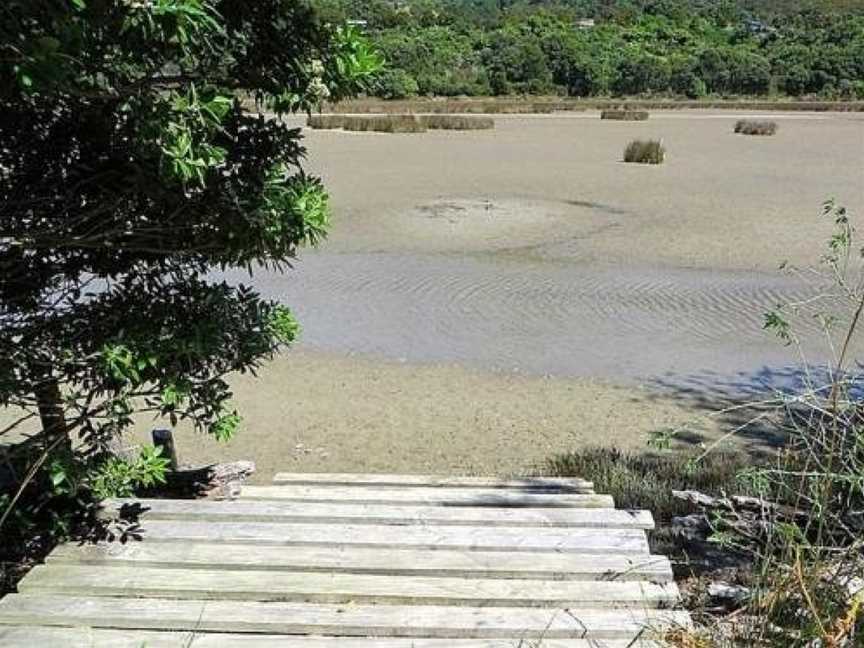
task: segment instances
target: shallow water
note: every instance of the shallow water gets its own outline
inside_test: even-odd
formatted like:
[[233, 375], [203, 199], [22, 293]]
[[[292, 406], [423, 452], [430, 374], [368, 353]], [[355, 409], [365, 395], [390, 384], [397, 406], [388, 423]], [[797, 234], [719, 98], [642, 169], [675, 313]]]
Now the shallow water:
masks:
[[307, 254], [290, 274], [257, 273], [253, 282], [265, 295], [288, 304], [297, 312], [304, 326], [303, 348], [342, 353], [363, 353], [411, 362], [457, 362], [481, 368], [573, 377], [587, 377], [629, 382], [711, 373], [726, 377], [768, 366], [782, 366], [795, 359], [790, 350], [762, 328], [764, 312], [781, 302], [810, 295], [810, 288], [784, 275], [767, 273], [624, 267], [603, 267], [485, 255], [401, 254]]

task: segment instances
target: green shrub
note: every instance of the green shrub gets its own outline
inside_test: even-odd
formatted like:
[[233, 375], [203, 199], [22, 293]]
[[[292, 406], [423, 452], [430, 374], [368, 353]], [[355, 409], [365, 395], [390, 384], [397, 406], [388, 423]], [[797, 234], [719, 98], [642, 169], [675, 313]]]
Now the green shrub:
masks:
[[673, 452], [647, 453], [628, 452], [615, 448], [595, 447], [572, 452], [555, 457], [548, 462], [548, 474], [565, 477], [579, 477], [593, 481], [596, 492], [613, 495], [617, 507], [651, 510], [658, 526], [668, 525], [673, 517], [694, 512], [692, 505], [672, 496], [672, 490], [698, 490], [711, 493], [727, 491], [741, 492], [738, 475], [752, 463], [741, 453], [723, 452], [710, 453], [697, 462], [694, 454]]
[[746, 135], [753, 135], [770, 136], [775, 134], [779, 128], [776, 122], [768, 121], [738, 120], [736, 123], [734, 131], [736, 133]]
[[404, 70], [399, 68], [385, 70], [379, 74], [375, 81], [374, 86], [376, 95], [388, 100], [395, 99], [402, 99], [417, 95], [419, 91], [417, 81], [408, 73]]
[[633, 140], [627, 146], [624, 153], [624, 161], [628, 163], [655, 164], [660, 164], [664, 162], [666, 152], [661, 140]]
[[127, 459], [120, 457], [111, 457], [96, 466], [88, 476], [89, 487], [94, 497], [98, 500], [113, 497], [130, 497], [140, 488], [148, 488], [165, 483], [165, 475], [170, 462], [167, 458], [161, 456], [162, 447], [145, 446], [137, 458]]
[[614, 109], [610, 110], [603, 110], [601, 113], [601, 119], [605, 120], [628, 121], [644, 121], [648, 119], [649, 115], [648, 111], [632, 110], [621, 110]]
[[422, 124], [428, 129], [459, 130], [474, 130], [493, 129], [495, 125], [494, 119], [488, 117], [457, 115], [451, 115], [435, 114], [433, 115], [426, 115], [419, 118]]

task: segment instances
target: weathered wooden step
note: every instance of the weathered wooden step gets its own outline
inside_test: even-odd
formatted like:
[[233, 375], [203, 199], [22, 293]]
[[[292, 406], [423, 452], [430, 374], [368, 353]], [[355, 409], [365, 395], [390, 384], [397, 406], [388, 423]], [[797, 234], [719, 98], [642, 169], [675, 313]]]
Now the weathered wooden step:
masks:
[[279, 485], [275, 486], [243, 486], [240, 498], [247, 500], [285, 500], [303, 502], [345, 502], [376, 504], [410, 504], [436, 506], [549, 507], [576, 507], [615, 508], [612, 496], [595, 494], [589, 491], [581, 493], [561, 493], [539, 490], [481, 488], [417, 487], [403, 488], [370, 487], [358, 488], [334, 486]]
[[97, 571], [87, 565], [36, 566], [17, 586], [20, 593], [47, 593], [83, 596], [124, 596], [175, 599], [203, 599], [245, 601], [275, 601], [338, 604], [364, 604], [529, 607], [667, 607], [678, 600], [678, 589], [674, 583], [657, 584], [644, 581], [575, 581], [519, 580], [440, 577], [369, 575], [337, 573], [276, 572], [107, 566]]
[[493, 477], [469, 477], [429, 475], [391, 474], [314, 473], [298, 473], [280, 472], [273, 479], [273, 484], [347, 486], [356, 487], [467, 487], [480, 488], [546, 490], [558, 492], [582, 492], [593, 488], [593, 483], [584, 479], [549, 477], [529, 477], [505, 479]]
[[385, 547], [391, 548], [484, 550], [489, 551], [543, 551], [589, 553], [648, 554], [648, 544], [644, 531], [633, 529], [565, 529], [550, 527], [535, 527], [530, 529], [509, 527], [394, 526], [365, 524], [291, 524], [248, 522], [244, 523], [173, 520], [145, 520], [141, 522], [140, 535], [149, 542], [198, 542], [279, 545], [285, 546], [306, 545]]
[[506, 508], [484, 507], [438, 507], [407, 505], [332, 503], [304, 503], [285, 501], [210, 501], [154, 499], [121, 499], [105, 501], [105, 507], [112, 513], [132, 514], [141, 513], [147, 519], [172, 519], [250, 522], [387, 524], [409, 525], [413, 524], [459, 526], [475, 526], [613, 528], [650, 529], [654, 527], [653, 516], [648, 512], [593, 508]]
[[181, 568], [237, 569], [248, 570], [328, 572], [337, 571], [364, 574], [450, 576], [466, 578], [515, 578], [561, 580], [646, 580], [665, 583], [673, 579], [669, 560], [664, 556], [536, 552], [474, 551], [387, 549], [356, 547], [290, 547], [256, 546], [252, 552], [248, 545], [191, 543], [117, 542], [105, 545], [84, 545], [68, 543], [58, 546], [47, 558], [48, 563], [71, 563], [101, 565], [107, 562], [130, 565]]
[[[152, 631], [137, 631], [85, 628], [56, 628], [32, 626], [0, 626], [0, 644], [6, 648], [257, 648], [531, 648], [537, 644], [527, 643], [517, 636], [507, 639], [416, 639], [321, 637], [295, 637], [283, 635], [270, 635]], [[557, 640], [544, 640], [538, 648], [660, 648], [660, 644], [652, 641], [606, 640], [599, 644], [595, 641], [586, 639], [561, 639]]]
[[440, 606], [332, 605], [230, 601], [203, 601], [15, 594], [0, 600], [0, 624], [10, 624], [128, 629], [155, 629], [212, 632], [328, 635], [362, 637], [401, 637], [471, 639], [573, 639], [620, 639], [649, 638], [649, 629], [689, 625], [689, 615], [683, 612], [639, 609], [604, 609], [480, 608]]

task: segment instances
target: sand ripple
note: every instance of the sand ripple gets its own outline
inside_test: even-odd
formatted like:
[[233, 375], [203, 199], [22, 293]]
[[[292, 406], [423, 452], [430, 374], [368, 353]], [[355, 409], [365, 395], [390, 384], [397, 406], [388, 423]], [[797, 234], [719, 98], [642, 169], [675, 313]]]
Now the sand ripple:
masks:
[[366, 254], [316, 254], [304, 258], [295, 272], [287, 276], [260, 274], [253, 281], [265, 294], [295, 307], [304, 322], [306, 348], [331, 351], [369, 353], [412, 361], [455, 361], [486, 368], [515, 369], [532, 373], [593, 377], [640, 378], [707, 370], [729, 372], [790, 360], [789, 352], [761, 329], [763, 313], [781, 301], [810, 294], [807, 288], [788, 278], [773, 274], [587, 266], [486, 256]]

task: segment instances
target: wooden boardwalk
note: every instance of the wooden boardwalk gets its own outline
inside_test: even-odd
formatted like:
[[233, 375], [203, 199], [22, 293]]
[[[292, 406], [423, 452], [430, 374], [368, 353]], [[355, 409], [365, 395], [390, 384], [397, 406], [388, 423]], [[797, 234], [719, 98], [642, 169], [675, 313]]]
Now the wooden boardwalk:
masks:
[[611, 497], [595, 494], [590, 481], [544, 478], [509, 480], [382, 475], [277, 474], [272, 486], [245, 486], [238, 500], [118, 500], [105, 503], [111, 509], [141, 508], [140, 541], [94, 545], [63, 544], [20, 582], [19, 592], [0, 600], [0, 645], [7, 647], [97, 647], [162, 648], [236, 646], [243, 648], [569, 648], [651, 646], [658, 630], [690, 623], [687, 613], [673, 610], [679, 596], [667, 558], [649, 555], [645, 531], [654, 525], [650, 513], [615, 510]]

